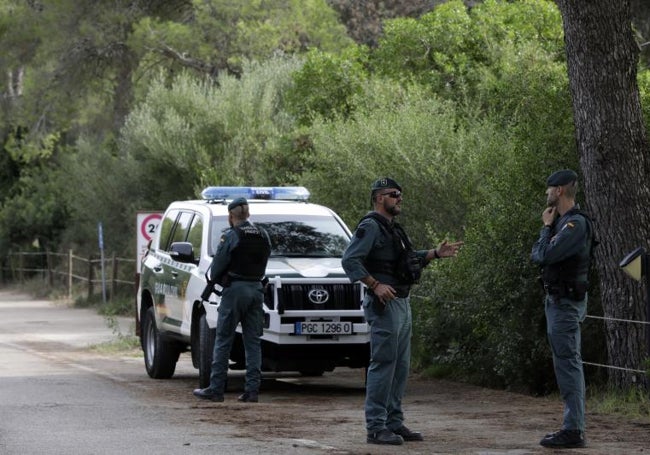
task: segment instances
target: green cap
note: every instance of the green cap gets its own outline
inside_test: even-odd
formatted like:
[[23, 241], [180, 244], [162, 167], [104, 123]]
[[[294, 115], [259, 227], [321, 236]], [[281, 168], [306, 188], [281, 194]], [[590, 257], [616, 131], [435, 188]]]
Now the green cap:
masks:
[[402, 192], [401, 186], [394, 180], [388, 177], [384, 177], [377, 180], [373, 183], [371, 187], [371, 191], [387, 188], [395, 188]]
[[555, 172], [549, 176], [546, 182], [547, 186], [551, 187], [558, 186], [563, 186], [576, 181], [577, 179], [577, 175], [574, 171], [569, 169], [561, 170]]
[[228, 204], [228, 211], [231, 211], [237, 207], [245, 205], [249, 205], [245, 197], [240, 197], [233, 200], [233, 201]]

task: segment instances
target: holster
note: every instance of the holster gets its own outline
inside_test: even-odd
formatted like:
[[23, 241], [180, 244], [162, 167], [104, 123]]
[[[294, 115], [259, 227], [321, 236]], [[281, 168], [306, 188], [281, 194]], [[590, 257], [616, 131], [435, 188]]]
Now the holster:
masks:
[[588, 288], [588, 282], [563, 282], [554, 284], [548, 283], [544, 283], [544, 290], [548, 294], [558, 298], [566, 298], [577, 301], [581, 301], [585, 298]]

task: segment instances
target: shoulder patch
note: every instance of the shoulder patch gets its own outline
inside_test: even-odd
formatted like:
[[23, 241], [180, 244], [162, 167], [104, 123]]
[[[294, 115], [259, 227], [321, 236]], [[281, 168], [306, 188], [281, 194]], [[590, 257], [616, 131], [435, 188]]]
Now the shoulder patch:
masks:
[[222, 235], [220, 239], [220, 243], [223, 243], [226, 239], [226, 235], [224, 235], [226, 234]]
[[365, 228], [358, 228], [355, 233], [355, 236], [360, 239], [364, 237], [365, 235]]

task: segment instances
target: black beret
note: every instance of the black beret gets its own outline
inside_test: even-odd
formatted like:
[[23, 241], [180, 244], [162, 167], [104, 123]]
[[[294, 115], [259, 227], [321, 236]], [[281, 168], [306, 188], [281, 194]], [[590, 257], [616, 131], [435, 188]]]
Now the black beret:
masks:
[[401, 186], [394, 180], [390, 178], [384, 177], [386, 178], [381, 178], [377, 180], [372, 184], [371, 191], [373, 191], [385, 188], [395, 188], [402, 192]]
[[244, 205], [248, 205], [246, 198], [242, 197], [240, 197], [233, 200], [233, 201], [228, 204], [228, 211], [231, 211], [235, 208]]
[[561, 170], [555, 172], [548, 177], [546, 183], [548, 187], [563, 186], [576, 181], [577, 179], [577, 175], [574, 171], [569, 169]]

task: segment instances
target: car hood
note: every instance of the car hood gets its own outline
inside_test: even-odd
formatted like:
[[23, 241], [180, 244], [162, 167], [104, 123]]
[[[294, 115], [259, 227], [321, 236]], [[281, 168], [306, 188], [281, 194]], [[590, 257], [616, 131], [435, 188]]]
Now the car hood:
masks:
[[284, 276], [320, 277], [337, 276], [346, 276], [342, 267], [340, 258], [306, 258], [284, 257], [275, 257], [269, 259], [266, 272], [267, 276], [272, 277], [277, 275]]

